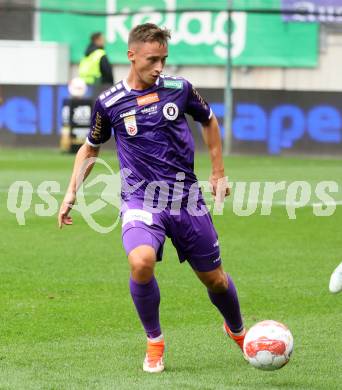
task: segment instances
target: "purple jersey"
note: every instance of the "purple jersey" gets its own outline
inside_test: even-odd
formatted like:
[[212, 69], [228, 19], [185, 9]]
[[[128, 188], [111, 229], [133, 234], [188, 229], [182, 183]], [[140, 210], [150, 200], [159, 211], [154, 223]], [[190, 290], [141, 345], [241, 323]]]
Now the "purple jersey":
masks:
[[[98, 146], [105, 142], [111, 137], [112, 129], [115, 137], [120, 168], [129, 173], [124, 179], [122, 191], [122, 198], [127, 201], [131, 198], [144, 199], [146, 186], [150, 183], [163, 181], [169, 187], [170, 191], [164, 187], [160, 190], [167, 193], [168, 200], [171, 200], [174, 185], [177, 173], [185, 173], [176, 179], [184, 181], [184, 189], [181, 194], [182, 199], [186, 199], [190, 188], [197, 180], [194, 171], [194, 141], [185, 114], [190, 114], [197, 121], [203, 123], [207, 122], [212, 114], [209, 106], [189, 82], [183, 78], [166, 76], [162, 75], [152, 87], [144, 90], [132, 90], [125, 81], [120, 82], [99, 96], [94, 106], [90, 131], [86, 142], [92, 146]], [[126, 188], [140, 187], [132, 193]]]

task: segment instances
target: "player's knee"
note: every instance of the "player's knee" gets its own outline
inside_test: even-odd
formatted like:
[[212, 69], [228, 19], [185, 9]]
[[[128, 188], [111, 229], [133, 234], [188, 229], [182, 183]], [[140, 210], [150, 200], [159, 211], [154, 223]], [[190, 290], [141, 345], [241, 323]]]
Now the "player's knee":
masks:
[[224, 293], [228, 288], [228, 282], [226, 277], [225, 274], [218, 273], [220, 274], [214, 275], [209, 279], [207, 283], [207, 287], [211, 292], [216, 293]]
[[137, 281], [142, 283], [147, 282], [152, 278], [153, 274], [155, 261], [155, 256], [153, 252], [147, 251], [137, 251], [133, 250], [129, 255], [129, 261], [133, 278]]
[[134, 258], [131, 262], [131, 267], [133, 271], [143, 273], [151, 271], [153, 271], [153, 263], [149, 260], [151, 259], [141, 258]]

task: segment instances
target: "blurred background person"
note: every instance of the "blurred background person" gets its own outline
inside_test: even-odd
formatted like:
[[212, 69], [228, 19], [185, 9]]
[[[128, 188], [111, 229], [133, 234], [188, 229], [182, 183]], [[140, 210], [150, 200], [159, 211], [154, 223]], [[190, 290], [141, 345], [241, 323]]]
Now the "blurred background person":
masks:
[[89, 44], [85, 52], [85, 56], [81, 59], [79, 67], [79, 75], [88, 85], [99, 84], [114, 84], [112, 68], [104, 49], [105, 43], [105, 38], [101, 32], [96, 32], [91, 35]]

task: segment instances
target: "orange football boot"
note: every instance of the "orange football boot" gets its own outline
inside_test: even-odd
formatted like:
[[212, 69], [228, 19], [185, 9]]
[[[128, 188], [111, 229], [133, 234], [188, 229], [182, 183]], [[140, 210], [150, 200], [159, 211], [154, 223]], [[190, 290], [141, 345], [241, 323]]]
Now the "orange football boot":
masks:
[[151, 373], [158, 373], [164, 371], [163, 353], [164, 355], [165, 344], [163, 339], [159, 341], [154, 342], [149, 339], [147, 341], [147, 350], [145, 358], [143, 365], [143, 371]]
[[237, 335], [233, 333], [225, 322], [224, 321], [223, 328], [224, 332], [237, 344], [242, 351], [243, 351], [243, 347], [244, 339], [246, 335], [246, 330], [245, 328], [238, 334]]

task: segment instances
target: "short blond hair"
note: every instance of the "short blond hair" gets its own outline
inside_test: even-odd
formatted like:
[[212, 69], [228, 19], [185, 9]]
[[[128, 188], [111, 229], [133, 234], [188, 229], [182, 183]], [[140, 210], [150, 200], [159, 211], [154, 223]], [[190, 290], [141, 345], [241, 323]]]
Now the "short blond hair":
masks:
[[145, 24], [138, 25], [131, 30], [129, 34], [128, 43], [128, 47], [134, 43], [143, 42], [158, 42], [160, 45], [167, 46], [168, 41], [171, 37], [170, 30], [165, 28], [161, 28], [155, 24], [151, 23], [143, 23]]

